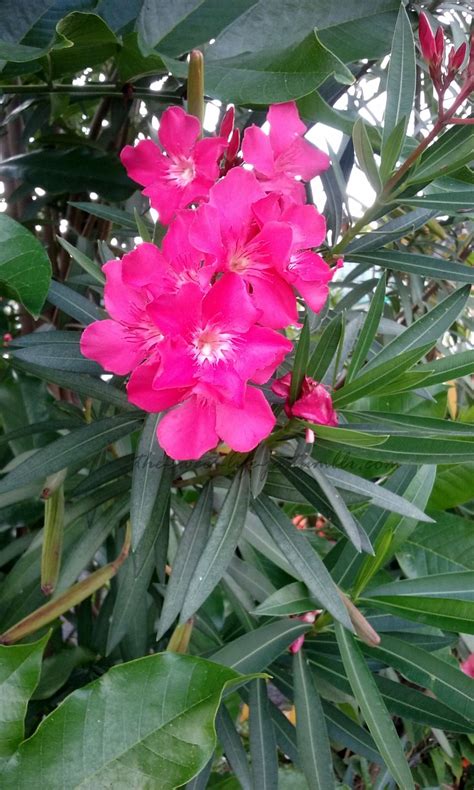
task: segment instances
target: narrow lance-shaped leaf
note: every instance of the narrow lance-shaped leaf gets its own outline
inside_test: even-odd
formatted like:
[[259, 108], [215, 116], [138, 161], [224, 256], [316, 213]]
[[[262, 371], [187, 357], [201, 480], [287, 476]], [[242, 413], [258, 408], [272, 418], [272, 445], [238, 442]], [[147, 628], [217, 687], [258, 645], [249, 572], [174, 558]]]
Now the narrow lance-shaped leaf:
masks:
[[351, 261], [372, 265], [377, 265], [400, 272], [427, 277], [436, 280], [451, 280], [455, 282], [474, 283], [473, 267], [461, 263], [449, 261], [439, 257], [396, 250], [377, 249], [370, 252], [356, 252], [350, 256]]
[[343, 314], [337, 314], [327, 325], [323, 331], [315, 349], [308, 362], [307, 369], [307, 375], [313, 378], [317, 381], [321, 381], [326, 373], [339, 345], [343, 326]]
[[299, 760], [309, 786], [315, 790], [330, 790], [335, 787], [330, 746], [322, 704], [307, 664], [303, 650], [299, 650], [293, 657], [294, 691], [294, 699], [296, 715], [296, 729]]
[[371, 302], [363, 325], [360, 331], [359, 336], [353, 350], [351, 361], [346, 376], [347, 385], [352, 380], [364, 363], [370, 348], [375, 338], [383, 310], [385, 297], [386, 277], [384, 273], [375, 291], [374, 296]]
[[64, 312], [84, 325], [88, 325], [94, 321], [105, 318], [105, 313], [91, 301], [87, 299], [70, 288], [59, 282], [54, 281], [50, 285], [47, 298], [50, 303]]
[[401, 3], [393, 37], [387, 83], [387, 99], [384, 117], [384, 123], [382, 139], [382, 161], [384, 157], [385, 147], [388, 138], [393, 129], [405, 118], [404, 133], [412, 110], [415, 91], [416, 71], [415, 48], [411, 24], [403, 4]]
[[455, 600], [448, 598], [429, 598], [413, 596], [375, 595], [362, 602], [374, 608], [391, 613], [397, 616], [443, 629], [447, 631], [470, 634], [474, 634], [474, 601]]
[[202, 492], [193, 510], [190, 518], [181, 537], [177, 551], [174, 559], [170, 578], [166, 588], [165, 597], [160, 617], [157, 639], [160, 639], [172, 624], [179, 614], [185, 598], [189, 581], [192, 577], [206, 544], [210, 528], [212, 512], [213, 494], [212, 483], [208, 483]]
[[228, 762], [243, 790], [251, 790], [252, 786], [251, 776], [246, 752], [236, 728], [228, 711], [224, 704], [222, 703], [216, 718], [216, 729], [218, 738]]
[[373, 188], [377, 194], [381, 189], [382, 185], [377, 165], [375, 159], [374, 154], [363, 119], [360, 116], [356, 121], [353, 128], [352, 137], [359, 165]]
[[57, 236], [57, 241], [69, 254], [74, 261], [95, 280], [103, 286], [105, 283], [105, 277], [97, 263], [71, 244], [65, 239], [60, 236]]
[[247, 633], [228, 643], [212, 655], [212, 660], [230, 667], [240, 672], [257, 672], [263, 670], [284, 652], [295, 639], [309, 630], [310, 625], [295, 619], [286, 619], [281, 621], [273, 622]]
[[[11, 762], [2, 779], [3, 787], [9, 790], [22, 786], [67, 787], [112, 785], [142, 786], [144, 776], [159, 777], [160, 790], [171, 790], [189, 780], [202, 769], [209, 759], [215, 747], [214, 720], [224, 688], [243, 679], [235, 671], [196, 657], [166, 653], [153, 655], [113, 667], [105, 676], [72, 694], [51, 714], [43, 720], [36, 731], [19, 749], [15, 762]], [[122, 722], [123, 726], [109, 728], [109, 721]]]
[[393, 777], [403, 790], [414, 790], [415, 787], [411, 773], [396, 730], [369, 669], [354, 638], [336, 622], [335, 630], [343, 661], [354, 695], [360, 707], [364, 718], [375, 741], [378, 749]]
[[186, 621], [203, 603], [221, 579], [231, 561], [244, 526], [248, 508], [250, 492], [249, 474], [243, 467], [236, 475], [222, 506], [217, 522], [204, 549], [190, 581], [182, 607], [180, 622]]
[[132, 550], [135, 551], [147, 527], [152, 513], [164, 466], [166, 462], [164, 452], [158, 444], [156, 433], [157, 426], [162, 414], [150, 414], [146, 419], [135, 457], [133, 470], [130, 509], [130, 513], [132, 528]]
[[276, 739], [272, 720], [269, 714], [269, 706], [266, 682], [262, 679], [257, 679], [251, 682], [249, 702], [250, 716], [250, 751], [252, 762], [252, 769], [253, 787], [265, 790], [274, 790], [278, 785], [278, 765]]
[[292, 405], [298, 398], [305, 375], [307, 367], [310, 343], [310, 334], [308, 316], [306, 316], [303, 325], [296, 350], [293, 368], [291, 378], [290, 393], [289, 398]]
[[61, 562], [64, 527], [64, 488], [62, 484], [45, 500], [44, 532], [41, 563], [41, 589], [46, 596], [54, 591], [58, 580]]
[[352, 631], [352, 628], [346, 610], [341, 600], [337, 589], [321, 559], [303, 534], [298, 532], [286, 515], [268, 497], [261, 495], [253, 504], [254, 510], [276, 542], [284, 555], [315, 597], [334, 617]]

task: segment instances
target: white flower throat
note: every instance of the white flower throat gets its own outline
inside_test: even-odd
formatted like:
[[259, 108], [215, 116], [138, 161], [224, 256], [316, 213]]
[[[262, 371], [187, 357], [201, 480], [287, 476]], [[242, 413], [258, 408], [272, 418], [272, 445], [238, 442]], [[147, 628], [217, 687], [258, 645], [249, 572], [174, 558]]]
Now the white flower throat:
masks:
[[193, 353], [194, 357], [198, 363], [202, 365], [206, 363], [213, 365], [229, 360], [234, 355], [233, 341], [233, 337], [231, 333], [221, 331], [218, 327], [208, 325], [203, 329], [198, 330], [192, 339]]

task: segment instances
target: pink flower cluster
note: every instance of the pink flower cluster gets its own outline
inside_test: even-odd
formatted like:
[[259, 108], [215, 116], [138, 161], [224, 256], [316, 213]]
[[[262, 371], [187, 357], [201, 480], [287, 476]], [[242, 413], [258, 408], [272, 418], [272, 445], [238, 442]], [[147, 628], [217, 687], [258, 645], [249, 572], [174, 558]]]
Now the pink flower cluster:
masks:
[[[276, 419], [259, 385], [267, 383], [292, 347], [282, 330], [298, 321], [296, 290], [315, 311], [319, 311], [325, 303], [333, 271], [315, 250], [325, 238], [325, 221], [313, 205], [305, 204], [304, 183], [329, 167], [328, 157], [310, 144], [303, 136], [306, 129], [293, 102], [272, 106], [268, 112], [269, 134], [254, 125], [246, 129], [239, 154], [239, 133], [234, 127], [233, 110], [226, 115], [218, 137], [200, 139], [200, 123], [177, 106], [164, 111], [158, 132], [159, 146], [149, 139], [123, 149], [121, 157], [130, 177], [142, 185], [161, 222], [169, 226], [161, 247], [143, 242], [121, 259], [105, 263], [105, 305], [110, 318], [92, 323], [82, 334], [81, 352], [114, 374], [130, 376], [127, 387], [129, 401], [151, 413], [169, 410], [159, 423], [158, 440], [167, 453], [175, 459], [198, 459], [222, 440], [236, 451], [247, 452], [270, 434]], [[321, 388], [319, 408], [315, 403], [316, 390], [302, 395], [313, 402], [312, 416], [320, 422], [335, 423], [329, 394]], [[286, 377], [280, 384], [281, 395], [286, 386]]]

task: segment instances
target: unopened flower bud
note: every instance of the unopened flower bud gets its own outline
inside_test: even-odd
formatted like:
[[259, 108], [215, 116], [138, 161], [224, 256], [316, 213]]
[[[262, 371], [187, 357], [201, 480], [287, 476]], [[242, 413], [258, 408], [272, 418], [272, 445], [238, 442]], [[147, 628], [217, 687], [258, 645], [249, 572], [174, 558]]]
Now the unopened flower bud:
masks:
[[235, 109], [232, 105], [226, 112], [221, 123], [219, 131], [219, 136], [229, 140], [229, 138], [234, 129], [235, 113]]
[[422, 12], [419, 18], [419, 30], [418, 30], [421, 49], [424, 59], [429, 62], [433, 60], [436, 53], [436, 49], [435, 38], [431, 29], [431, 27], [426, 14]]

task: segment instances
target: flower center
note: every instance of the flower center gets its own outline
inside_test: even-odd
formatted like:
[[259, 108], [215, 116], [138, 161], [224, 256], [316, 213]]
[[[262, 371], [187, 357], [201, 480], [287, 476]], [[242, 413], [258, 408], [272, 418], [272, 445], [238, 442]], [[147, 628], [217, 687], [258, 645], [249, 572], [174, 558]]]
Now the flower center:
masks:
[[225, 360], [233, 353], [232, 334], [220, 331], [218, 327], [207, 326], [203, 329], [198, 331], [193, 338], [192, 342], [193, 350], [193, 354], [197, 362], [202, 365], [206, 362], [213, 365]]
[[181, 157], [173, 160], [168, 167], [168, 176], [169, 180], [175, 181], [178, 186], [185, 187], [194, 180], [196, 174], [194, 161], [190, 158]]

